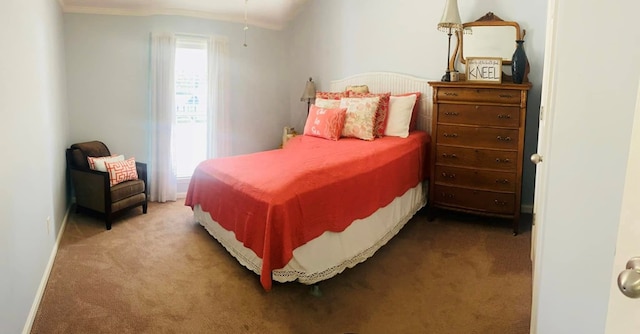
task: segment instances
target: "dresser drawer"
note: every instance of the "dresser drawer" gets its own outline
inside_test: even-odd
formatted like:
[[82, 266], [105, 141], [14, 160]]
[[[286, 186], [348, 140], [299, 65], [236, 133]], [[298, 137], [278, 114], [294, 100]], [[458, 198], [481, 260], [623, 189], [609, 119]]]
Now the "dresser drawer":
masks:
[[462, 101], [478, 103], [485, 102], [494, 103], [519, 105], [521, 100], [521, 91], [519, 90], [502, 89], [482, 88], [468, 88], [446, 87], [440, 87], [437, 91], [437, 96], [438, 102], [445, 101]]
[[483, 149], [458, 147], [454, 146], [436, 145], [436, 150], [435, 165], [462, 166], [507, 171], [515, 171], [517, 166], [517, 151], [506, 151]]
[[466, 126], [444, 125], [439, 125], [437, 131], [437, 143], [442, 144], [467, 146], [491, 148], [510, 149], [518, 150], [518, 145], [519, 133], [518, 129], [483, 128]]
[[506, 127], [519, 128], [519, 120], [520, 107], [483, 105], [455, 104], [440, 104], [438, 110], [438, 122], [443, 123], [468, 124], [473, 125], [499, 126]]
[[491, 171], [449, 166], [443, 166], [437, 165], [435, 172], [435, 182], [438, 184], [445, 184], [453, 186], [468, 187], [497, 191], [507, 191], [514, 192], [516, 189], [516, 172]]
[[439, 185], [436, 184], [434, 188], [435, 192], [432, 197], [435, 203], [434, 204], [442, 205], [483, 212], [503, 214], [513, 214], [515, 207], [515, 193], [503, 193], [488, 191], [477, 190]]

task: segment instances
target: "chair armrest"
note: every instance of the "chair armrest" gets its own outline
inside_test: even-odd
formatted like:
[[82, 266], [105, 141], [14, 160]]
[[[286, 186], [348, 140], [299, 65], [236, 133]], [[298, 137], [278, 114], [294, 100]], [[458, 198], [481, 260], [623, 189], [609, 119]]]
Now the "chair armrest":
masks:
[[148, 194], [148, 188], [147, 169], [147, 165], [146, 163], [138, 162], [136, 160], [136, 168], [138, 176], [138, 180], [139, 179], [143, 181], [145, 185], [145, 194]]
[[111, 200], [109, 176], [108, 172], [70, 168], [70, 174], [72, 183], [75, 193], [76, 203], [81, 206], [105, 213], [111, 205], [107, 205]]

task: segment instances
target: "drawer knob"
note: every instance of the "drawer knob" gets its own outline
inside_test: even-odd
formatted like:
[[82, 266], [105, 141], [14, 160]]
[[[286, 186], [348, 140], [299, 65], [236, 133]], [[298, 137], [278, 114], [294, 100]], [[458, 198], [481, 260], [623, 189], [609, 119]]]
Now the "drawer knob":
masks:
[[451, 199], [455, 197], [455, 195], [453, 194], [442, 192], [441, 195], [441, 197], [446, 198], [447, 198]]
[[457, 155], [455, 154], [451, 154], [443, 153], [442, 156], [444, 158], [455, 158], [453, 159], [457, 158]]
[[500, 201], [496, 199], [495, 201], [494, 199], [494, 203], [499, 206], [506, 206], [507, 203], [504, 201]]
[[450, 116], [457, 116], [460, 114], [457, 112], [444, 112], [445, 115]]
[[497, 135], [497, 140], [500, 141], [504, 141], [508, 142], [512, 140], [511, 137], [507, 136], [506, 137], [498, 136]]
[[509, 114], [499, 114], [498, 117], [500, 119], [511, 119], [511, 115]]
[[459, 136], [458, 135], [457, 133], [453, 133], [449, 134], [450, 133], [444, 133], [444, 137], [454, 138]]
[[511, 182], [507, 179], [496, 179], [496, 183], [503, 184], [508, 184]]
[[456, 174], [454, 173], [449, 173], [443, 172], [442, 175], [444, 177], [452, 179], [456, 177]]
[[499, 163], [509, 163], [510, 161], [510, 159], [504, 159], [496, 158], [496, 162]]

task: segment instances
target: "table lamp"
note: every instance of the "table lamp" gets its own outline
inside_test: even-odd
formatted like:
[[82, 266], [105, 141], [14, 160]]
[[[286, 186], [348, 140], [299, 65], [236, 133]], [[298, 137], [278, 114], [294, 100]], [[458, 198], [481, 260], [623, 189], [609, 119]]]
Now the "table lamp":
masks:
[[451, 80], [450, 74], [452, 69], [450, 67], [450, 51], [452, 31], [458, 31], [462, 30], [462, 26], [457, 3], [457, 0], [446, 0], [445, 8], [441, 19], [438, 25], [438, 30], [445, 32], [447, 32], [448, 36], [447, 68], [445, 74], [440, 81], [450, 82]]

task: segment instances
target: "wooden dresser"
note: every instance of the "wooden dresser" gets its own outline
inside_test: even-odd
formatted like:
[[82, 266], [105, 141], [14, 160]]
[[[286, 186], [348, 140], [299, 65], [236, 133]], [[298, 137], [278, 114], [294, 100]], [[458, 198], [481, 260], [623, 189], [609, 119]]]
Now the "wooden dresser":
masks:
[[514, 235], [518, 233], [520, 212], [523, 154], [527, 98], [527, 94], [532, 84], [499, 84], [460, 82], [429, 82], [433, 89], [433, 108], [430, 189], [429, 193], [430, 207], [512, 219], [512, 223]]

